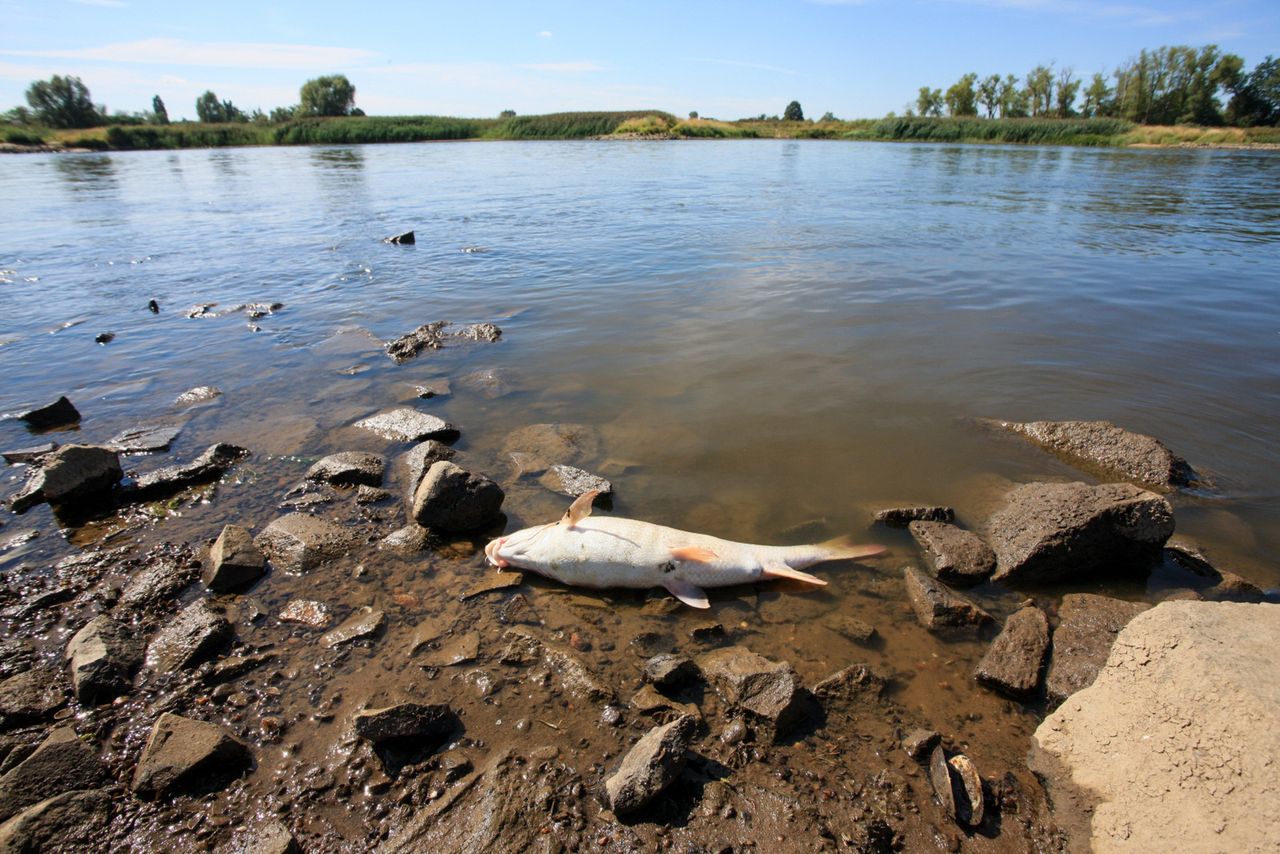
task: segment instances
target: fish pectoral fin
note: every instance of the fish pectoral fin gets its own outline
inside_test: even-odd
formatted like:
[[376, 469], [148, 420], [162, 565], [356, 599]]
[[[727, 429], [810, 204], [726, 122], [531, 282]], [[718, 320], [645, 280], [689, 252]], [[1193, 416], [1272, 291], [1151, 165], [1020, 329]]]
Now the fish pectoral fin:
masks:
[[825, 580], [805, 572], [793, 568], [781, 562], [767, 563], [762, 567], [762, 577], [766, 579], [773, 578], [783, 578], [821, 586], [825, 586], [829, 583]]
[[673, 558], [680, 561], [684, 561], [702, 563], [708, 563], [717, 559], [718, 555], [713, 551], [706, 548], [694, 546], [684, 546], [682, 547], [670, 547], [670, 552]]
[[701, 609], [708, 609], [710, 605], [705, 591], [693, 584], [671, 575], [664, 579], [664, 586], [670, 593], [686, 605]]
[[599, 495], [599, 490], [592, 490], [583, 494], [574, 500], [566, 512], [562, 520], [568, 523], [568, 527], [572, 527], [580, 521], [588, 517], [591, 513], [593, 500]]

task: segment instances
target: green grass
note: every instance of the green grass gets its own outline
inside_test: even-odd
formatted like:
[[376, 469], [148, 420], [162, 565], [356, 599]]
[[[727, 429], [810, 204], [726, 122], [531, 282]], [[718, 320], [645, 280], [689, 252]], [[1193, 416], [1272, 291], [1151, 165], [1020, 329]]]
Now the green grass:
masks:
[[611, 133], [616, 135], [670, 136], [672, 128], [676, 123], [675, 117], [665, 114], [652, 114], [641, 117], [629, 118], [620, 123]]
[[867, 139], [897, 141], [958, 142], [983, 142], [1062, 145], [1116, 145], [1134, 126], [1119, 119], [998, 119], [901, 117], [858, 123], [841, 136], [846, 139]]

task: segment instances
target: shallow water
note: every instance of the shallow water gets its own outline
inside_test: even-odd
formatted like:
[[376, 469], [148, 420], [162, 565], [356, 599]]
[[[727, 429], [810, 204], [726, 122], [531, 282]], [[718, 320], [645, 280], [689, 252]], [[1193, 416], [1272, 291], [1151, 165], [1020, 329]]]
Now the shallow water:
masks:
[[[963, 523], [978, 527], [1012, 480], [1088, 478], [1017, 440], [984, 433], [965, 419], [1106, 419], [1159, 437], [1214, 482], [1211, 493], [1173, 496], [1179, 532], [1204, 545], [1218, 564], [1265, 586], [1280, 586], [1280, 299], [1280, 158], [1271, 153], [759, 142], [477, 143], [27, 156], [0, 158], [0, 184], [10, 202], [0, 233], [0, 413], [68, 395], [85, 415], [79, 438], [98, 442], [137, 422], [179, 417], [187, 424], [171, 455], [185, 460], [216, 439], [247, 445], [255, 454], [208, 503], [182, 507], [144, 538], [207, 541], [229, 520], [260, 530], [312, 460], [334, 450], [402, 451], [350, 426], [354, 420], [405, 400], [460, 426], [462, 459], [505, 485], [510, 528], [554, 518], [568, 500], [516, 482], [500, 446], [515, 427], [554, 420], [595, 426], [604, 448], [586, 467], [614, 470], [614, 512], [736, 539], [779, 542], [797, 524], [821, 539], [845, 532], [890, 543], [897, 554], [874, 569], [837, 567], [826, 590], [742, 589], [714, 595], [712, 617], [761, 654], [790, 660], [809, 682], [858, 659], [893, 677], [896, 699], [993, 758], [1018, 765], [1035, 716], [972, 686], [971, 668], [985, 646], [973, 641], [941, 642], [916, 625], [901, 596], [900, 566], [915, 557], [909, 537], [867, 527], [873, 510], [901, 502], [954, 504]], [[272, 575], [253, 591], [271, 612], [298, 595], [328, 600], [340, 616], [365, 603], [394, 611], [384, 648], [398, 647], [417, 619], [470, 620], [453, 595], [482, 569], [480, 556], [402, 560], [372, 550], [355, 558], [367, 573], [353, 583], [349, 564], [303, 579]], [[552, 628], [591, 633], [604, 672], [631, 674], [634, 657], [608, 653], [651, 624], [638, 595], [622, 593], [598, 616], [536, 581], [529, 594]], [[379, 343], [436, 319], [497, 322], [500, 343], [451, 347], [393, 366]], [[408, 665], [383, 658], [325, 676], [349, 697]], [[246, 302], [283, 302], [252, 331], [243, 314], [188, 319], [191, 305], [213, 302], [215, 312]], [[842, 613], [875, 623], [883, 642], [866, 651], [831, 630]], [[36, 566], [74, 548], [48, 535], [0, 559]], [[1158, 572], [1144, 585], [1086, 588], [1150, 600], [1186, 581]], [[192, 410], [174, 410], [173, 397], [195, 385], [216, 385], [224, 396]], [[449, 377], [452, 395], [417, 401], [407, 383]], [[1018, 604], [1015, 594], [984, 587], [977, 595], [1000, 616]], [[662, 624], [678, 640], [708, 616], [687, 611]], [[4, 448], [34, 441], [18, 421], [0, 421]], [[401, 524], [399, 504], [383, 508], [372, 526], [383, 532]], [[20, 521], [8, 516], [4, 535], [50, 518], [42, 508]], [[412, 227], [416, 246], [384, 246], [379, 238]], [[305, 668], [321, 653], [302, 645], [289, 654]], [[300, 689], [282, 700], [285, 709], [308, 707]], [[69, 532], [81, 544], [102, 532]]]

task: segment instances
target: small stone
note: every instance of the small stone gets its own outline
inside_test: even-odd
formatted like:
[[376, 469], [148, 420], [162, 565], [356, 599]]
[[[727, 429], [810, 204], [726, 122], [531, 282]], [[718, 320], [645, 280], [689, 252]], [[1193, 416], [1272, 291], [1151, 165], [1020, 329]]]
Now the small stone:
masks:
[[364, 611], [350, 618], [320, 638], [320, 643], [327, 648], [332, 648], [342, 644], [373, 636], [383, 629], [385, 622], [385, 616], [383, 611], [379, 610], [365, 609]]
[[94, 339], [95, 343], [104, 345], [109, 343], [114, 340], [116, 336], [113, 332], [103, 332], [97, 334]]
[[862, 645], [869, 645], [877, 636], [875, 627], [859, 619], [845, 615], [838, 615], [831, 626], [834, 630], [849, 640]]
[[355, 539], [351, 532], [329, 521], [301, 513], [290, 513], [273, 521], [255, 538], [255, 545], [264, 552], [277, 569], [295, 573], [307, 572], [327, 560], [344, 554], [354, 543]]
[[911, 731], [902, 739], [902, 747], [909, 757], [920, 764], [927, 761], [936, 747], [940, 744], [941, 737], [938, 731], [919, 728]]
[[478, 656], [479, 646], [479, 635], [475, 632], [468, 632], [449, 640], [441, 645], [439, 649], [422, 656], [420, 662], [423, 666], [436, 667], [445, 667], [465, 663], [473, 660]]
[[330, 622], [330, 608], [323, 603], [312, 600], [294, 599], [280, 612], [279, 619], [282, 623], [291, 623], [304, 625], [318, 629], [325, 628]]
[[411, 230], [384, 238], [383, 242], [388, 244], [403, 245], [412, 245], [416, 243], [415, 232]]
[[418, 486], [413, 498], [410, 516], [419, 524], [430, 529], [443, 532], [463, 532], [479, 529], [497, 520], [505, 496], [502, 489], [493, 481], [482, 475], [469, 472], [448, 461], [438, 461], [430, 467]]
[[221, 592], [236, 590], [247, 586], [265, 574], [265, 557], [255, 545], [251, 534], [239, 525], [225, 525], [211, 549], [208, 563], [202, 580], [209, 589]]
[[384, 465], [382, 456], [368, 453], [348, 451], [330, 455], [316, 462], [306, 473], [306, 480], [323, 481], [339, 486], [365, 485], [378, 488], [383, 481]]
[[51, 404], [21, 413], [17, 417], [32, 427], [39, 429], [45, 429], [77, 423], [81, 420], [81, 416], [75, 406], [63, 395]]
[[968, 599], [952, 591], [940, 582], [914, 567], [905, 567], [904, 576], [907, 595], [920, 623], [931, 630], [953, 627], [977, 626], [992, 620], [990, 615]]
[[458, 429], [437, 416], [426, 414], [413, 409], [403, 407], [382, 412], [357, 421], [354, 426], [373, 432], [388, 440], [402, 442], [419, 442], [430, 439], [454, 440], [460, 435]]
[[906, 528], [913, 521], [953, 522], [955, 517], [954, 508], [943, 506], [907, 506], [883, 509], [874, 514], [874, 522], [890, 527], [899, 528]]
[[302, 854], [302, 850], [288, 827], [276, 819], [270, 818], [255, 827], [238, 831], [233, 837], [225, 854]]
[[410, 738], [425, 739], [441, 737], [453, 731], [457, 724], [457, 716], [446, 704], [424, 704], [413, 702], [404, 702], [390, 706], [360, 711], [353, 716], [352, 723], [356, 735], [376, 743], [394, 739]]
[[877, 703], [888, 686], [888, 680], [876, 673], [866, 664], [854, 664], [841, 669], [816, 684], [813, 689], [814, 696], [830, 711], [840, 707], [848, 707], [855, 702], [867, 700], [873, 703]]
[[975, 534], [947, 523], [916, 520], [909, 523], [908, 529], [922, 550], [936, 577], [949, 584], [960, 586], [971, 586], [982, 582], [994, 572], [996, 567], [996, 554]]
[[220, 390], [211, 386], [199, 386], [182, 393], [175, 400], [175, 404], [179, 406], [190, 406], [211, 401], [222, 395]]
[[575, 498], [593, 490], [604, 496], [612, 493], [612, 484], [607, 480], [577, 468], [562, 464], [552, 464], [539, 479], [540, 484], [551, 491]]
[[393, 496], [389, 491], [379, 488], [366, 485], [361, 485], [357, 487], [355, 502], [360, 505], [368, 505], [378, 503], [389, 499]]
[[396, 530], [384, 537], [379, 544], [381, 548], [406, 554], [421, 552], [428, 546], [430, 531], [414, 522], [410, 524]]
[[460, 597], [463, 601], [491, 592], [509, 589], [523, 584], [524, 576], [522, 572], [497, 570], [493, 572], [486, 572], [482, 578], [468, 588]]
[[741, 646], [731, 646], [705, 654], [699, 658], [699, 667], [728, 706], [742, 709], [772, 724], [779, 735], [803, 717], [805, 692], [795, 671], [785, 662], [773, 662]]
[[134, 454], [167, 451], [174, 440], [179, 436], [183, 429], [182, 425], [164, 424], [154, 424], [135, 427], [120, 432], [108, 442], [108, 446], [121, 453]]
[[975, 669], [975, 677], [979, 683], [1016, 698], [1030, 697], [1037, 689], [1050, 639], [1047, 616], [1038, 607], [1030, 606], [1020, 609], [1007, 619], [1002, 630]]
[[688, 658], [672, 654], [659, 654], [645, 662], [643, 673], [644, 680], [662, 688], [677, 688], [698, 678], [701, 674], [696, 664]]
[[197, 794], [215, 791], [228, 781], [242, 774], [253, 762], [248, 747], [217, 725], [164, 712], [155, 724], [139, 760], [132, 782], [132, 790], [142, 798], [164, 797], [179, 792]]
[[695, 726], [695, 720], [690, 716], [683, 716], [670, 723], [654, 728], [631, 748], [621, 762], [617, 771], [606, 780], [605, 787], [609, 805], [615, 814], [622, 815], [638, 810], [658, 796], [681, 772], [685, 767], [689, 742]]

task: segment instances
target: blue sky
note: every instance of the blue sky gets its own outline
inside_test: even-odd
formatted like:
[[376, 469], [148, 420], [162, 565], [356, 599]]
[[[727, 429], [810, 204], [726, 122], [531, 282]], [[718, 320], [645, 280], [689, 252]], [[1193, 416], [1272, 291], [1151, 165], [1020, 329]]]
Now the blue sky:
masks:
[[1280, 54], [1280, 0], [1168, 0], [788, 0], [592, 2], [319, 2], [136, 0], [0, 0], [0, 111], [23, 103], [29, 82], [57, 73], [78, 75], [110, 110], [149, 110], [152, 94], [161, 94], [172, 118], [194, 117], [194, 99], [208, 88], [246, 110], [295, 104], [301, 83], [320, 74], [344, 72], [357, 88], [357, 104], [371, 114], [495, 115], [504, 108], [530, 114], [565, 110], [657, 108], [729, 119], [782, 112], [787, 102], [797, 98], [810, 116], [868, 117], [903, 110], [923, 84], [944, 88], [967, 71], [1023, 75], [1039, 62], [1073, 67], [1080, 77], [1111, 69], [1140, 50], [1167, 44], [1217, 44], [1253, 65], [1268, 54]]

